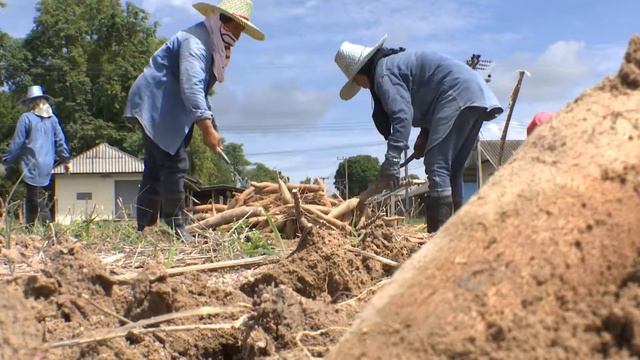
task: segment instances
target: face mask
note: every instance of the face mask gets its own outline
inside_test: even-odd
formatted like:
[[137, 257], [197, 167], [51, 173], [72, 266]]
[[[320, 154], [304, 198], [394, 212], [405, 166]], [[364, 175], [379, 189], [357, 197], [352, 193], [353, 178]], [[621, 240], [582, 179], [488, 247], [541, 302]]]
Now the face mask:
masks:
[[47, 101], [43, 99], [37, 99], [39, 100], [35, 100], [31, 107], [31, 112], [32, 112], [37, 115], [44, 118], [47, 118], [52, 116], [52, 111], [51, 107]]

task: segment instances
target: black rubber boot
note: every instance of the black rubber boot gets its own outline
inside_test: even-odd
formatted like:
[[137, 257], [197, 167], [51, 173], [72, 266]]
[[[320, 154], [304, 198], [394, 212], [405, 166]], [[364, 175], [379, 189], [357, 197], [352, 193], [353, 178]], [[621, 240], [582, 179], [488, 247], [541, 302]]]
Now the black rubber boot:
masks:
[[463, 199], [453, 199], [453, 212], [456, 213], [460, 210], [463, 205], [464, 202]]
[[172, 230], [176, 237], [185, 241], [194, 241], [193, 236], [189, 234], [185, 227], [183, 215], [184, 209], [184, 194], [179, 194], [177, 195], [167, 196], [163, 197], [162, 206], [162, 217], [165, 222]]
[[427, 231], [431, 233], [437, 232], [452, 215], [453, 213], [453, 201], [451, 197], [427, 197], [427, 200], [425, 204]]
[[159, 215], [160, 209], [161, 201], [159, 196], [153, 195], [140, 194], [137, 199], [136, 210], [137, 230], [141, 232], [147, 227], [153, 226], [157, 223]]

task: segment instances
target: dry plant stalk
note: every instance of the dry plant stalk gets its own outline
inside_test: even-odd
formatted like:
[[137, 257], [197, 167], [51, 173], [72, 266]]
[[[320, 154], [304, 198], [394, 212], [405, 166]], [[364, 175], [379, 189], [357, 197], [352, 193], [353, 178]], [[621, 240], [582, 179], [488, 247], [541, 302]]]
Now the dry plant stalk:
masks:
[[144, 333], [142, 328], [146, 326], [160, 323], [178, 319], [191, 317], [213, 315], [224, 313], [231, 313], [240, 311], [245, 309], [239, 307], [202, 307], [198, 309], [185, 311], [162, 315], [142, 320], [122, 326], [118, 328], [107, 330], [102, 334], [96, 336], [79, 338], [63, 341], [47, 344], [48, 348], [56, 348], [80, 345], [107, 340], [125, 336], [129, 333]]
[[[184, 267], [172, 268], [166, 270], [166, 274], [169, 276], [174, 276], [190, 272], [199, 271], [209, 271], [243, 266], [260, 264], [265, 263], [271, 260], [272, 257], [264, 256], [257, 257], [213, 263], [187, 266]], [[139, 272], [133, 272], [125, 274], [110, 277], [110, 281], [116, 284], [124, 284], [129, 283], [139, 275]]]
[[339, 307], [354, 303], [359, 300], [367, 296], [368, 293], [371, 292], [377, 291], [377, 290], [392, 280], [388, 278], [383, 280], [382, 280], [370, 287], [361, 292], [359, 295], [353, 298], [337, 304], [338, 308]]
[[347, 250], [361, 255], [366, 257], [377, 261], [386, 265], [394, 267], [398, 267], [400, 265], [398, 262], [379, 256], [365, 251], [351, 246], [347, 246]]
[[343, 331], [348, 331], [348, 328], [344, 327], [331, 327], [329, 328], [323, 329], [316, 331], [310, 332], [312, 331], [302, 331], [297, 334], [295, 339], [298, 346], [302, 349], [305, 354], [309, 359], [314, 360], [318, 358], [314, 357], [302, 343], [301, 340], [303, 336], [318, 336], [329, 332], [338, 330]]

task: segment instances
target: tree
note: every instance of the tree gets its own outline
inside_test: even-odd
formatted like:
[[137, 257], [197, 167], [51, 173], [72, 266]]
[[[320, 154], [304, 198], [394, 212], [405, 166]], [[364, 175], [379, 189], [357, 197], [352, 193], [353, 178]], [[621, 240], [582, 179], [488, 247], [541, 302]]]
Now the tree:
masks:
[[313, 181], [312, 180], [310, 177], [307, 177], [299, 183], [304, 184], [312, 184]]
[[279, 171], [271, 169], [264, 164], [260, 163], [255, 163], [253, 168], [246, 170], [244, 176], [249, 180], [257, 182], [276, 182], [280, 178], [284, 178], [285, 182], [288, 182], [288, 178], [284, 177]]
[[[22, 65], [27, 67], [28, 78], [21, 78], [14, 73], [10, 78], [13, 88], [23, 91], [30, 84], [41, 84], [49, 94], [57, 100], [56, 112], [68, 134], [72, 134], [68, 140], [74, 153], [82, 152], [100, 142], [107, 142], [130, 153], [141, 154], [140, 132], [123, 118], [123, 109], [130, 86], [142, 70], [159, 44], [156, 34], [158, 23], [149, 23], [149, 14], [129, 2], [124, 5], [119, 1], [105, 0], [89, 0], [80, 2], [73, 0], [41, 0], [37, 5], [34, 27], [24, 40], [23, 47], [29, 55]], [[19, 69], [19, 64], [14, 62], [13, 67]]]
[[366, 190], [369, 184], [377, 179], [379, 174], [379, 162], [377, 158], [367, 155], [357, 155], [359, 156], [350, 157], [340, 163], [334, 177], [334, 186], [340, 193], [343, 198], [346, 197], [346, 175], [345, 164], [347, 165], [348, 171], [349, 194], [348, 195], [349, 198], [358, 195], [365, 190]]

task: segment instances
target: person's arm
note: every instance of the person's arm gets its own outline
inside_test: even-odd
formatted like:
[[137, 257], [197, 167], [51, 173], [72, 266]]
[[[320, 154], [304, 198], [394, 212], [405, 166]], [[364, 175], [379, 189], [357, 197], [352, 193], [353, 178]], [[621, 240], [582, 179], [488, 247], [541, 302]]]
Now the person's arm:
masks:
[[222, 148], [221, 139], [213, 124], [213, 115], [209, 108], [205, 82], [207, 71], [207, 60], [209, 55], [203, 45], [196, 39], [187, 39], [182, 43], [180, 51], [180, 87], [183, 100], [196, 122], [203, 136], [203, 140], [204, 144], [214, 151], [219, 153]]
[[71, 153], [67, 144], [65, 135], [61, 127], [58, 119], [54, 115], [53, 119], [54, 123], [54, 140], [56, 151], [56, 155], [58, 159], [64, 163], [64, 169], [66, 173], [71, 173], [71, 166], [70, 161], [71, 157]]
[[403, 151], [409, 148], [408, 143], [411, 132], [411, 125], [413, 117], [413, 109], [410, 92], [402, 81], [396, 77], [388, 74], [385, 74], [377, 79], [376, 87], [376, 91], [389, 118], [391, 125], [391, 134], [389, 137], [387, 145], [387, 157], [395, 157], [400, 158]]
[[2, 161], [3, 165], [7, 166], [13, 163], [21, 156], [23, 149], [25, 143], [28, 137], [29, 127], [28, 121], [29, 121], [27, 116], [23, 115], [19, 119], [12, 139], [7, 150], [6, 154], [3, 156]]
[[205, 80], [208, 69], [206, 69], [208, 56], [207, 51], [198, 39], [193, 39], [187, 39], [181, 44], [180, 53], [180, 86], [182, 98], [187, 108], [192, 114], [192, 118], [196, 121], [204, 119], [212, 119], [213, 115], [208, 107]]

